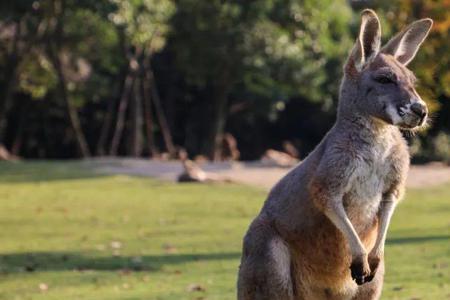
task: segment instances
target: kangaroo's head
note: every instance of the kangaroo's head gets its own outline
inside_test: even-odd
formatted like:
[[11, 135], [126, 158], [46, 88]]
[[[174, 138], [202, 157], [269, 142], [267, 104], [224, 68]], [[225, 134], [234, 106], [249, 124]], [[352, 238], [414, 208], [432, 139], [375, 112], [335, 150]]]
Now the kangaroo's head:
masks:
[[379, 19], [373, 10], [363, 10], [362, 15], [362, 21], [358, 38], [344, 68], [344, 78], [341, 89], [342, 96], [340, 106], [340, 112], [348, 115], [354, 113], [366, 115], [390, 124], [409, 129], [415, 128], [425, 124], [428, 111], [427, 106], [415, 90], [415, 76], [407, 67], [417, 52], [420, 46], [428, 34], [433, 23], [431, 19], [423, 19], [412, 23], [388, 42], [384, 47], [380, 48], [381, 40], [381, 31]]

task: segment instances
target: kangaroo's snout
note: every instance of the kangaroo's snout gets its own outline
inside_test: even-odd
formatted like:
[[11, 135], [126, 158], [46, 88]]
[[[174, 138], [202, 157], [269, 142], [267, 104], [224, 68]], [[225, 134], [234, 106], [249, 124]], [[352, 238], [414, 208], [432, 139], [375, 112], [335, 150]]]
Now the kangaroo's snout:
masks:
[[419, 102], [416, 102], [411, 105], [411, 109], [416, 115], [420, 117], [421, 121], [427, 116], [427, 110], [428, 112], [426, 105]]

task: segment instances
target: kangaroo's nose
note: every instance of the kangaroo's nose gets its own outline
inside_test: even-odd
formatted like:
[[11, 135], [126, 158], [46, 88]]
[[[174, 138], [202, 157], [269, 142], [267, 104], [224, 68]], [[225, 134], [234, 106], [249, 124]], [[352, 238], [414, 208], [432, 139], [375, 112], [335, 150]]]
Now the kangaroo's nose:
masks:
[[419, 103], [421, 102], [415, 102], [417, 103], [413, 103], [410, 108], [416, 114], [422, 119], [427, 115], [427, 107], [423, 104]]

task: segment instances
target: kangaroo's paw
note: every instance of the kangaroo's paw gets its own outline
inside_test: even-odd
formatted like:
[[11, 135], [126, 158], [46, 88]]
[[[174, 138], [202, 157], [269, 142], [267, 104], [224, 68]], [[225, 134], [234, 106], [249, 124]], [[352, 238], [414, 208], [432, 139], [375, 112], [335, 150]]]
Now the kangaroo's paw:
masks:
[[372, 281], [378, 269], [379, 264], [381, 260], [381, 256], [377, 255], [369, 255], [368, 261], [370, 268], [370, 275], [365, 278], [365, 282], [369, 282]]
[[353, 259], [353, 260], [350, 267], [352, 279], [359, 285], [361, 285], [368, 281], [366, 279], [370, 274], [370, 268], [368, 263], [367, 256], [360, 256]]

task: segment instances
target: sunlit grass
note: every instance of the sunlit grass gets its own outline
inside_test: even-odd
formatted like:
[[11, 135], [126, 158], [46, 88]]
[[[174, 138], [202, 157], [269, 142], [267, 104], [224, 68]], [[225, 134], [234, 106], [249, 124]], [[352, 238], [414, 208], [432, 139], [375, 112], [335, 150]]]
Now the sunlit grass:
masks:
[[[265, 197], [265, 192], [236, 185], [178, 185], [147, 179], [122, 176], [95, 176], [79, 163], [47, 163], [0, 164], [0, 299], [129, 299], [234, 299], [236, 274], [239, 261], [242, 237], [250, 221], [258, 212]], [[425, 190], [409, 191], [407, 200], [399, 207], [390, 230], [387, 251], [387, 276], [383, 299], [446, 299], [450, 297], [450, 201], [450, 186]]]

